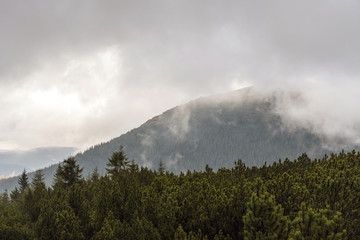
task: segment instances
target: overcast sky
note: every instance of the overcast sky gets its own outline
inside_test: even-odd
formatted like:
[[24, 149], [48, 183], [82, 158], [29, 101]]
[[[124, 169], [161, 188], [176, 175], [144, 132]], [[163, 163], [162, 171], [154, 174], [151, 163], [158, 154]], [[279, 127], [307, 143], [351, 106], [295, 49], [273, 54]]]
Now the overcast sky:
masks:
[[172, 107], [198, 97], [229, 91], [250, 85], [267, 89], [294, 89], [304, 91], [308, 104], [299, 110], [292, 110], [291, 117], [313, 119], [318, 126], [333, 131], [344, 129], [355, 136], [360, 120], [360, 2], [356, 0], [293, 1], [261, 0], [237, 1], [181, 0], [146, 1], [124, 0], [31, 0], [0, 0], [0, 149], [27, 149], [42, 146], [71, 146], [83, 149], [118, 136]]

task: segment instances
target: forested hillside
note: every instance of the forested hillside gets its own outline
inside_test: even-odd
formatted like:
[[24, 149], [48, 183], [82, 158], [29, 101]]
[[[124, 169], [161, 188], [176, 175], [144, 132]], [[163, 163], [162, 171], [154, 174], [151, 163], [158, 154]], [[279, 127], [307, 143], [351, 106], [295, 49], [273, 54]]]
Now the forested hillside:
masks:
[[[284, 123], [277, 111], [281, 93], [261, 94], [249, 88], [233, 92], [199, 99], [192, 101], [187, 104], [171, 109], [123, 135], [110, 141], [91, 148], [75, 157], [87, 174], [97, 166], [100, 172], [104, 172], [106, 161], [114, 151], [123, 146], [130, 159], [134, 159], [137, 164], [151, 168], [156, 168], [161, 160], [168, 170], [177, 173], [182, 171], [203, 169], [206, 164], [215, 169], [222, 167], [231, 167], [234, 161], [240, 158], [249, 166], [262, 166], [266, 161], [270, 163], [284, 158], [295, 159], [300, 153], [307, 152], [310, 157], [320, 157], [324, 154], [333, 151], [339, 151], [346, 146], [349, 150], [355, 147], [334, 139], [329, 140], [323, 135], [318, 135], [307, 129], [300, 126], [290, 127]], [[329, 148], [324, 148], [325, 144]]]
[[[249, 88], [233, 92], [199, 99], [169, 110], [138, 127], [108, 142], [92, 147], [86, 151], [75, 156], [80, 166], [84, 168], [83, 176], [87, 176], [97, 167], [100, 174], [104, 174], [107, 160], [114, 151], [118, 150], [119, 146], [123, 146], [130, 159], [134, 159], [137, 164], [154, 169], [161, 161], [168, 170], [177, 173], [182, 171], [203, 169], [206, 164], [215, 169], [222, 167], [231, 167], [234, 161], [240, 158], [249, 166], [258, 166], [285, 158], [293, 159], [303, 152], [307, 152], [310, 157], [319, 157], [328, 152], [341, 150], [343, 146], [336, 148], [332, 138], [330, 142], [323, 136], [317, 135], [307, 129], [300, 127], [291, 128], [284, 124], [281, 117], [276, 112], [279, 97], [282, 93], [260, 94]], [[2, 191], [6, 189], [11, 190], [16, 186], [16, 178], [0, 180], [0, 187]], [[44, 169], [46, 185], [51, 185], [53, 175], [56, 171], [57, 165]], [[331, 146], [331, 148], [324, 148], [324, 145]], [[355, 148], [351, 145], [348, 149]]]
[[41, 171], [36, 172], [36, 177], [30, 180], [25, 174], [19, 178], [19, 187], [10, 193], [10, 197], [5, 192], [0, 199], [0, 239], [193, 239], [360, 239], [360, 153], [354, 151], [347, 153], [332, 154], [321, 159], [310, 159], [305, 153], [293, 161], [287, 159], [258, 167], [248, 167], [240, 160], [235, 163], [232, 168], [220, 168], [217, 172], [207, 166], [201, 171], [189, 171], [176, 175], [169, 172], [161, 165], [155, 171], [128, 161], [123, 151], [114, 152], [108, 164], [106, 176], [100, 176], [95, 170], [87, 181], [81, 175], [81, 169], [74, 158], [67, 159], [58, 167], [52, 188], [45, 188]]

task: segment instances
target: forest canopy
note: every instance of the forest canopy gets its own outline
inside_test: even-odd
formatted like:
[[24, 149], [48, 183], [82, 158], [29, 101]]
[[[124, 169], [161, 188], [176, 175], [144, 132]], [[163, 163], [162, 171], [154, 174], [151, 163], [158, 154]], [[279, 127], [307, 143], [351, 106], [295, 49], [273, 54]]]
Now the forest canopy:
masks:
[[215, 172], [207, 165], [203, 171], [189, 171], [185, 173], [175, 174], [166, 170], [162, 164], [155, 171], [129, 161], [121, 148], [109, 158], [107, 173], [103, 177], [95, 169], [91, 176], [84, 178], [81, 169], [74, 158], [67, 159], [59, 166], [51, 187], [46, 188], [41, 171], [37, 171], [30, 183], [24, 174], [19, 180], [19, 187], [9, 193], [4, 193], [0, 200], [0, 239], [359, 239], [360, 233], [360, 153], [355, 151], [326, 155], [321, 159], [311, 159], [304, 153], [292, 162], [288, 159], [259, 167], [247, 167], [241, 160], [237, 161], [231, 169], [221, 168]]

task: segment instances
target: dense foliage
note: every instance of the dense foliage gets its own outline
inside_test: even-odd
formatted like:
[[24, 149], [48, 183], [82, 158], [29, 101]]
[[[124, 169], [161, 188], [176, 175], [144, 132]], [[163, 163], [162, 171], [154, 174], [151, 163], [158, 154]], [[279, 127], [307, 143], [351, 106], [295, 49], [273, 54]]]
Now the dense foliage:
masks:
[[286, 160], [263, 166], [249, 168], [239, 159], [232, 169], [221, 168], [215, 173], [208, 165], [202, 172], [190, 171], [176, 175], [165, 170], [162, 164], [154, 171], [129, 162], [121, 149], [109, 159], [107, 176], [100, 176], [96, 169], [88, 179], [84, 179], [81, 174], [82, 170], [73, 158], [69, 158], [59, 167], [52, 188], [46, 188], [41, 171], [37, 171], [31, 183], [24, 184], [27, 178], [21, 177], [20, 186], [9, 195], [5, 192], [0, 199], [0, 239], [231, 239], [360, 239], [360, 153], [354, 151], [347, 153], [343, 152], [319, 159], [311, 160], [304, 154], [294, 161]]

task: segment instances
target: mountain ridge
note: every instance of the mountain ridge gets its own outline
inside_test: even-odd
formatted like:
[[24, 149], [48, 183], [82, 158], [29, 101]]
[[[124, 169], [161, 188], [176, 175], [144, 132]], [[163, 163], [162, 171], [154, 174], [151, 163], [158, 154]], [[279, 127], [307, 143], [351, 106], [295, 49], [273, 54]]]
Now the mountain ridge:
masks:
[[[204, 97], [200, 97], [185, 104], [174, 107], [148, 120], [139, 126], [107, 142], [96, 145], [75, 156], [80, 166], [84, 168], [83, 176], [87, 177], [96, 167], [102, 175], [106, 173], [105, 168], [111, 154], [122, 146], [130, 160], [134, 159], [137, 164], [150, 168], [156, 169], [161, 161], [168, 170], [177, 173], [189, 170], [201, 170], [207, 165], [215, 170], [222, 167], [232, 167], [235, 161], [240, 158], [249, 166], [261, 166], [266, 162], [270, 164], [275, 161], [287, 158], [294, 159], [306, 151], [310, 157], [321, 157], [325, 154], [339, 149], [325, 149], [327, 138], [314, 133], [303, 127], [290, 128], [283, 123], [280, 115], [276, 113], [277, 101], [281, 94], [277, 92], [267, 94], [256, 91], [250, 88]], [[56, 164], [44, 169], [46, 183], [50, 185], [57, 166]], [[0, 187], [6, 185], [9, 190], [14, 180], [7, 179], [7, 184], [3, 184], [6, 180], [0, 180]]]

